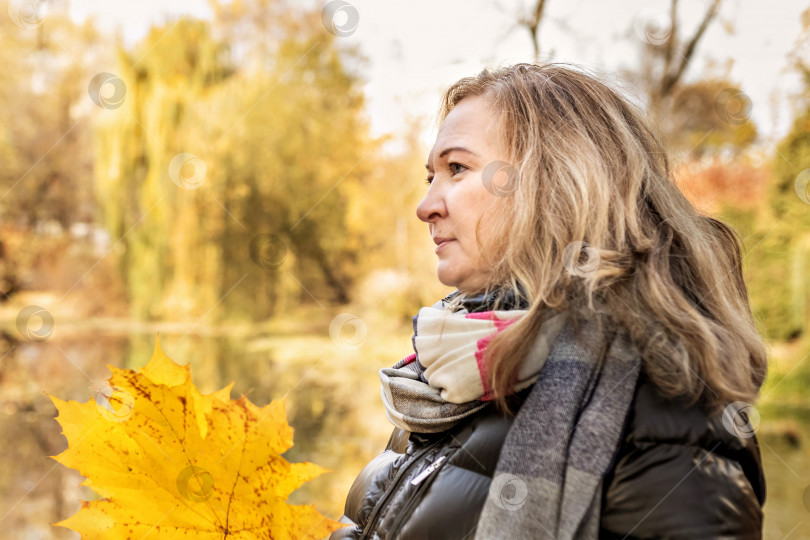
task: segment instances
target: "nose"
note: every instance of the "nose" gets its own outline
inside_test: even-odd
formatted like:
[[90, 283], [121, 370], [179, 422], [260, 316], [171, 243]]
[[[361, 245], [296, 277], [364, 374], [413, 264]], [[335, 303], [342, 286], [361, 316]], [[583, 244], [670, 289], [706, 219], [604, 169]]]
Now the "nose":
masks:
[[425, 196], [416, 208], [417, 217], [422, 221], [428, 223], [432, 223], [446, 215], [446, 208], [443, 197], [434, 186], [428, 190]]

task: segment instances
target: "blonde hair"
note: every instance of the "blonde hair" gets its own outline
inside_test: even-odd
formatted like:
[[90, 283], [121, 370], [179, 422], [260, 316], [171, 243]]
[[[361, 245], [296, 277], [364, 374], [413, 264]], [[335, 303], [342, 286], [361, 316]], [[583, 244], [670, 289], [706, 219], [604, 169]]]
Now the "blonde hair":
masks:
[[[640, 110], [617, 91], [576, 65], [562, 63], [524, 64], [484, 69], [475, 76], [462, 78], [446, 90], [440, 103], [439, 122], [466, 96], [484, 97], [499, 115], [498, 127], [515, 170], [514, 182], [496, 204], [498, 215], [511, 218], [486, 220], [491, 246], [477, 240], [489, 274], [485, 292], [503, 289], [528, 300], [528, 314], [493, 338], [486, 351], [490, 364], [488, 378], [499, 409], [512, 413], [506, 399], [523, 358], [527, 355], [547, 313], [570, 309], [584, 318], [600, 312], [628, 331], [640, 351], [643, 369], [665, 398], [682, 397], [689, 406], [699, 401], [713, 413], [735, 401], [754, 402], [767, 372], [767, 351], [754, 323], [742, 272], [741, 242], [735, 230], [717, 219], [699, 214], [672, 181], [666, 152]], [[455, 310], [471, 292], [454, 295], [448, 307]]]

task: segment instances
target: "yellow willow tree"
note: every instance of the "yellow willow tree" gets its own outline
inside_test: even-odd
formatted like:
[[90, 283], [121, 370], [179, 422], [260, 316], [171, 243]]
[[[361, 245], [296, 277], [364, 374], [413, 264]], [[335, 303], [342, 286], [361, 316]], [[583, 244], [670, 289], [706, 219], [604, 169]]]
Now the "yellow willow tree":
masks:
[[338, 48], [338, 38], [324, 29], [318, 13], [292, 13], [255, 38], [262, 40], [263, 61], [247, 63], [244, 50], [257, 44], [214, 39], [212, 26], [218, 35], [257, 14], [249, 10], [215, 23], [184, 19], [154, 29], [134, 51], [120, 51], [117, 77], [126, 85], [122, 102], [114, 91], [97, 136], [96, 191], [104, 219], [120, 254], [120, 268], [128, 287], [134, 317], [173, 320], [206, 317], [206, 324], [222, 318], [249, 320], [271, 316], [312, 296], [320, 303], [347, 301], [352, 282], [362, 273], [363, 231], [352, 229], [347, 217], [355, 200], [372, 181], [370, 173], [377, 143], [368, 136], [360, 78], [347, 67], [354, 53]]
[[[105, 110], [96, 132], [95, 186], [98, 203], [106, 226], [116, 244], [120, 273], [127, 285], [133, 315], [140, 318], [172, 317], [163, 301], [170, 296], [172, 284], [180, 278], [191, 285], [215, 283], [219, 269], [204, 260], [190, 273], [187, 260], [198, 255], [198, 219], [189, 220], [190, 206], [204, 211], [204, 192], [184, 188], [174, 183], [169, 176], [169, 166], [174, 156], [184, 152], [185, 133], [188, 128], [186, 111], [190, 103], [212, 91], [232, 74], [226, 66], [226, 49], [211, 40], [204, 21], [179, 20], [175, 27], [152, 28], [145, 40], [133, 52], [120, 49], [115, 73], [102, 72], [95, 89], [91, 83], [91, 98], [97, 87], [98, 101]], [[189, 303], [195, 300], [202, 303], [217, 298], [217, 290], [204, 285], [184, 300]], [[196, 309], [180, 300], [175, 300], [175, 316], [191, 315]], [[208, 220], [216, 220], [218, 216], [208, 213]]]

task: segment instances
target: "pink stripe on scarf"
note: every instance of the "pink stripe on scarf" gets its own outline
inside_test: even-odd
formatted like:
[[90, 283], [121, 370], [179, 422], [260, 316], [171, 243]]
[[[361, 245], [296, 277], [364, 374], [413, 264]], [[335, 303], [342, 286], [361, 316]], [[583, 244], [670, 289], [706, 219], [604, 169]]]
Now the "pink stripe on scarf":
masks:
[[509, 320], [502, 320], [496, 317], [493, 311], [484, 311], [486, 312], [471, 313], [465, 314], [465, 318], [485, 320], [491, 320], [496, 328], [496, 332], [478, 340], [475, 355], [484, 394], [479, 400], [482, 401], [490, 401], [492, 398], [491, 393], [491, 389], [488, 385], [487, 379], [488, 367], [484, 360], [484, 351], [496, 333], [501, 331], [516, 321], [515, 319]]

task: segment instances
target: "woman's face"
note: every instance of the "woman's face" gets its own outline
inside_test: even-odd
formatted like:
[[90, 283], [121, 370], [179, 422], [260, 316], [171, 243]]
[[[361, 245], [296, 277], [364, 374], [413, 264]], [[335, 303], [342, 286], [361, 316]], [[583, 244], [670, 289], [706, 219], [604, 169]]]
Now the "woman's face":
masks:
[[[464, 98], [448, 114], [441, 125], [426, 165], [430, 186], [424, 198], [417, 207], [416, 213], [420, 220], [428, 223], [430, 233], [437, 245], [436, 252], [438, 259], [437, 276], [443, 284], [457, 288], [463, 292], [477, 292], [485, 287], [488, 269], [483, 266], [476, 239], [476, 222], [482, 217], [481, 233], [486, 238], [488, 220], [492, 220], [498, 197], [492, 189], [492, 178], [483, 177], [485, 167], [489, 176], [494, 161], [506, 162], [506, 152], [496, 128], [496, 115], [490, 108], [490, 102], [484, 98], [476, 96]], [[439, 244], [440, 239], [448, 240]]]

